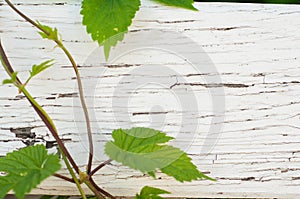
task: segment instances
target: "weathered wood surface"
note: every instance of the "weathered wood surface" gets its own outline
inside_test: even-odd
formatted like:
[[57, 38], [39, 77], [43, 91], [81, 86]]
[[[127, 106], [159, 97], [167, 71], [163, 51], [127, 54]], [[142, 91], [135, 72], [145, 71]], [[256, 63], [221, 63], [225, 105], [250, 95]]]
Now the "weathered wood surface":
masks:
[[[88, 99], [94, 99], [97, 105], [89, 107], [96, 113], [93, 119], [95, 141], [97, 145], [96, 156], [98, 161], [106, 159], [101, 151], [110, 131], [117, 127], [144, 126], [151, 124], [178, 138], [177, 144], [187, 151], [201, 170], [216, 178], [218, 182], [200, 181], [182, 184], [162, 175], [155, 180], [114, 163], [97, 174], [96, 178], [101, 186], [118, 196], [133, 196], [144, 184], [161, 187], [172, 192], [174, 197], [269, 197], [298, 198], [300, 191], [300, 79], [300, 5], [273, 5], [217, 3], [195, 3], [200, 12], [195, 12], [159, 6], [153, 3], [144, 2], [131, 27], [131, 33], [158, 29], [164, 37], [163, 31], [173, 30], [192, 39], [197, 45], [202, 47], [214, 64], [217, 70], [206, 73], [195, 73], [183, 59], [156, 51], [139, 51], [131, 57], [120, 58], [112, 64], [98, 63], [87, 58], [96, 47], [80, 24], [80, 1], [65, 2], [58, 0], [38, 1], [31, 0], [19, 3], [19, 8], [32, 17], [59, 29], [67, 46], [74, 55], [79, 65], [84, 66], [80, 70], [84, 79], [97, 83], [96, 89], [91, 93], [92, 84], [86, 83], [86, 95]], [[62, 136], [80, 164], [84, 167], [86, 148], [86, 139], [81, 129], [82, 119], [77, 117], [78, 103], [72, 105], [76, 96], [74, 74], [68, 62], [58, 49], [53, 50], [53, 44], [48, 41], [41, 41], [35, 30], [12, 12], [4, 3], [0, 0], [0, 29], [1, 39], [13, 64], [23, 77], [27, 74], [28, 67], [49, 58], [55, 58], [57, 64], [31, 82], [28, 88], [54, 119]], [[16, 148], [24, 147], [26, 142], [51, 140], [46, 129], [25, 100], [17, 92], [15, 88], [0, 85], [0, 156]], [[111, 101], [124, 97], [122, 92], [115, 92], [120, 79], [130, 76], [132, 71], [148, 63], [169, 67], [180, 72], [177, 76], [162, 74], [161, 79], [169, 79], [164, 87], [137, 88], [132, 92], [129, 105], [117, 102], [117, 110]], [[73, 185], [51, 177], [32, 192], [36, 194], [78, 194]], [[187, 109], [182, 110], [174, 98], [173, 92], [183, 94], [191, 92], [197, 97], [198, 110]], [[212, 112], [212, 99], [214, 95], [209, 93], [220, 87], [225, 101], [224, 115], [221, 110]], [[220, 124], [211, 122], [215, 117], [224, 119], [220, 133], [209, 131], [209, 127], [220, 127]], [[16, 133], [21, 131], [35, 133], [31, 138], [17, 138]], [[190, 126], [198, 126], [196, 132], [180, 132], [182, 124], [186, 130]], [[155, 83], [161, 83], [153, 73], [143, 75]], [[208, 82], [211, 77], [220, 77], [222, 82]], [[189, 54], [200, 53], [192, 48], [185, 48]], [[207, 153], [202, 150], [205, 143], [211, 144]], [[0, 69], [0, 79], [6, 78], [4, 71]], [[174, 45], [181, 45], [179, 39], [174, 38]], [[112, 112], [116, 111], [125, 118], [115, 116]], [[191, 123], [181, 123], [181, 116]], [[136, 80], [128, 78], [128, 85]], [[219, 106], [223, 98], [219, 96]], [[206, 141], [213, 138], [212, 142]]]

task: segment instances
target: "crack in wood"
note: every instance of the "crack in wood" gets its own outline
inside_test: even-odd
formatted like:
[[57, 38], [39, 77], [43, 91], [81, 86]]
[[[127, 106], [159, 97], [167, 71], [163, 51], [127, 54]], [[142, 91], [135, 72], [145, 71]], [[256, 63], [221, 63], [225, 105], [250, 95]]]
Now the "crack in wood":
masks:
[[111, 68], [122, 68], [137, 67], [142, 65], [140, 64], [111, 64], [107, 65], [108, 64], [104, 65], [104, 67]]
[[15, 134], [17, 138], [24, 138], [22, 139], [31, 138], [35, 138], [36, 136], [36, 134], [31, 132], [33, 128], [36, 128], [34, 127], [21, 127], [17, 128], [10, 128], [10, 132], [14, 133]]
[[[2, 130], [8, 130], [15, 135], [16, 138], [21, 138], [19, 139], [1, 139], [0, 142], [7, 142], [20, 141], [27, 146], [31, 146], [37, 143], [45, 143], [47, 149], [48, 148], [52, 148], [57, 146], [57, 144], [55, 140], [46, 140], [45, 137], [49, 135], [44, 136], [42, 135], [36, 135], [36, 133], [31, 131], [35, 128], [42, 127], [40, 126], [29, 126], [31, 127], [27, 127], [9, 128], [0, 128]], [[62, 138], [60, 139], [64, 142], [72, 142], [72, 139], [70, 138]]]
[[166, 114], [170, 112], [166, 111], [156, 111], [158, 112], [152, 111], [154, 112], [136, 112], [132, 113], [133, 116], [140, 115], [149, 115], [162, 114]]
[[78, 93], [59, 93], [58, 96], [58, 98], [67, 98], [74, 97], [78, 97]]
[[[240, 178], [236, 177], [229, 178], [221, 177], [222, 178], [218, 178], [216, 179], [225, 180], [233, 180], [248, 181], [255, 181], [256, 178], [254, 177], [244, 177]], [[259, 181], [258, 179], [257, 181]]]
[[26, 98], [24, 97], [26, 96], [21, 95], [17, 95], [17, 96], [14, 97], [16, 98], [8, 98], [8, 100], [15, 101], [21, 100]]
[[153, 20], [137, 20], [140, 22], [151, 23], [156, 22], [154, 23], [165, 24], [169, 24], [184, 23], [191, 23], [197, 21], [195, 20], [181, 20], [169, 21]]
[[176, 86], [184, 85], [191, 86], [201, 86], [207, 88], [216, 88], [220, 87], [235, 88], [245, 88], [256, 85], [254, 84], [249, 85], [237, 83], [211, 83], [207, 84], [203, 83], [176, 83], [172, 85], [171, 84], [170, 89], [171, 89]]

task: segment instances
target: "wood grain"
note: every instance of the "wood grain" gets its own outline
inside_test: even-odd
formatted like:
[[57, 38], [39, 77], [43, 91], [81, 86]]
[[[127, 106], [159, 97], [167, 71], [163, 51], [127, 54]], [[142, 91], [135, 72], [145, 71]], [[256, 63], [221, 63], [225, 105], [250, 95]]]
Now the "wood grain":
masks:
[[[137, 50], [113, 61], [104, 62], [103, 55], [99, 53], [99, 61], [88, 56], [98, 47], [85, 32], [85, 28], [81, 26], [80, 1], [66, 1], [54, 0], [43, 1], [31, 0], [26, 2], [15, 1], [20, 9], [33, 18], [59, 29], [65, 43], [76, 59], [85, 83], [86, 94], [92, 114], [96, 151], [96, 163], [106, 159], [102, 152], [103, 146], [112, 130], [117, 127], [148, 126], [156, 127], [178, 138], [178, 142], [172, 143], [181, 147], [189, 153], [200, 170], [217, 179], [217, 182], [201, 181], [181, 184], [162, 174], [158, 174], [158, 180], [153, 180], [147, 176], [114, 163], [97, 173], [96, 180], [105, 189], [118, 196], [133, 196], [144, 185], [156, 186], [172, 192], [172, 197], [219, 197], [298, 198], [300, 191], [300, 112], [300, 5], [277, 5], [214, 3], [195, 3], [200, 12], [194, 12], [162, 6], [149, 2], [144, 2], [130, 29], [131, 35], [156, 31], [163, 36], [167, 30], [175, 32], [190, 39], [191, 43], [181, 43], [180, 37], [168, 38], [164, 44], [165, 48], [176, 46], [183, 47], [182, 52], [192, 56], [200, 51], [189, 46], [198, 45], [208, 57], [215, 70], [205, 68], [198, 73], [182, 57], [155, 49]], [[86, 160], [86, 139], [78, 101], [73, 70], [65, 57], [50, 41], [42, 41], [36, 31], [12, 12], [4, 3], [0, 0], [0, 29], [1, 39], [12, 63], [24, 79], [30, 66], [55, 57], [56, 65], [33, 80], [28, 87], [37, 100], [50, 113], [67, 145], [78, 163], [84, 167]], [[46, 129], [24, 98], [17, 93], [16, 89], [6, 85], [0, 85], [0, 155], [35, 142], [47, 142], [52, 152], [56, 150]], [[31, 193], [36, 194], [65, 194], [74, 195], [79, 194], [73, 185], [51, 177]], [[137, 77], [153, 84], [139, 88], [136, 80], [132, 74], [144, 67], [151, 64], [155, 66], [159, 65], [177, 72], [177, 75], [149, 72]], [[198, 109], [182, 108], [187, 101], [178, 101], [174, 95], [188, 95], [192, 93], [195, 97]], [[213, 97], [224, 101], [224, 114], [221, 109], [213, 111]], [[220, 133], [208, 129], [221, 124], [212, 122], [215, 118], [224, 119]], [[7, 78], [4, 70], [0, 70], [0, 79]], [[203, 147], [208, 143], [209, 152], [203, 152]], [[136, 41], [135, 45], [146, 46], [142, 41]], [[222, 88], [216, 93], [212, 93], [215, 88]], [[129, 86], [134, 84], [136, 91]], [[121, 91], [117, 88], [129, 89]]]

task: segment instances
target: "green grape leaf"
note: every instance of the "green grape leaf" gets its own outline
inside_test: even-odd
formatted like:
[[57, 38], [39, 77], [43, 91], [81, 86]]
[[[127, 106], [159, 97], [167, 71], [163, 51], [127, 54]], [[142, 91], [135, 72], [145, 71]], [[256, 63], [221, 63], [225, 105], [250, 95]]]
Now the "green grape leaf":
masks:
[[166, 5], [172, 6], [179, 7], [192, 10], [197, 11], [198, 9], [193, 6], [194, 0], [154, 0], [154, 1], [165, 4]]
[[0, 198], [4, 198], [8, 191], [13, 190], [17, 198], [23, 199], [26, 193], [28, 193], [45, 179], [52, 175], [61, 168], [60, 161], [58, 156], [53, 154], [47, 154], [46, 146], [42, 145], [35, 145], [37, 146], [32, 146], [16, 151], [9, 153], [4, 157], [0, 159], [0, 172], [5, 174], [0, 176]]
[[127, 33], [127, 31], [125, 32], [122, 32], [117, 34], [103, 41], [104, 52], [106, 60], [108, 60], [111, 47], [116, 45], [118, 41], [122, 41], [124, 39], [125, 33]]
[[164, 173], [175, 178], [177, 180], [181, 182], [195, 180], [203, 178], [213, 180], [213, 179], [201, 173], [191, 161], [187, 154], [178, 148], [165, 144], [170, 140], [175, 138], [167, 136], [165, 133], [152, 129], [138, 127], [127, 130], [119, 129], [113, 131], [112, 136], [114, 141], [107, 142], [105, 146], [105, 153], [112, 159], [123, 164], [124, 165], [148, 174], [155, 177], [155, 171], [159, 169]]
[[148, 175], [154, 178], [155, 180], [156, 178], [156, 176], [154, 171], [150, 171], [149, 170]]
[[135, 199], [164, 199], [158, 195], [163, 194], [170, 194], [170, 192], [157, 188], [152, 187], [148, 186], [144, 186], [146, 187], [143, 187], [140, 193], [141, 194], [136, 194], [136, 195]]
[[5, 84], [14, 84], [16, 82], [17, 78], [17, 76], [18, 72], [15, 72], [11, 74], [11, 79], [7, 79], [3, 80], [2, 84], [4, 85]]
[[34, 77], [35, 76], [41, 72], [52, 66], [54, 64], [53, 61], [55, 60], [51, 59], [53, 60], [48, 60], [38, 65], [33, 65], [31, 70], [30, 73], [30, 77]]
[[[116, 45], [118, 41], [123, 41], [124, 35], [128, 30], [128, 28], [131, 24], [136, 12], [139, 10], [140, 4], [140, 0], [83, 0], [82, 5], [82, 9], [80, 13], [83, 15], [83, 20], [82, 22], [86, 27], [87, 32], [90, 33], [93, 40], [98, 42], [99, 45], [104, 45], [105, 49], [105, 55], [107, 59], [111, 47]], [[111, 38], [116, 35], [116, 37]]]
[[[61, 38], [59, 38], [58, 33], [58, 32], [57, 28], [52, 28], [46, 25], [41, 24], [38, 20], [37, 23], [39, 27], [40, 28], [44, 30], [45, 32], [42, 31], [38, 32], [41, 36], [42, 38], [51, 40], [55, 41], [57, 40], [61, 40]], [[47, 34], [45, 33], [46, 31], [47, 33]]]

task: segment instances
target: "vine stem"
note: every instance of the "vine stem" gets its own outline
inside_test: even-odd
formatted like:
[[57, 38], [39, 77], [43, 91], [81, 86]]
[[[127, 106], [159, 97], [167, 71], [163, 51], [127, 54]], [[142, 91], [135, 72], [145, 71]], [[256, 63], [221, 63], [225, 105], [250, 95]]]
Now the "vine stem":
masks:
[[[60, 139], [53, 121], [40, 105], [39, 105], [25, 88], [21, 81], [20, 81], [18, 77], [17, 77], [15, 82], [14, 83], [14, 84], [25, 96], [37, 113], [50, 131], [57, 142], [59, 146], [59, 150], [60, 150], [64, 161], [69, 171], [69, 172], [74, 180], [81, 195], [83, 199], [86, 199], [86, 196], [73, 170], [69, 162], [70, 161], [74, 169], [79, 173], [80, 171], [78, 167], [66, 148], [65, 147], [61, 139]], [[11, 77], [14, 72], [14, 71], [7, 57], [3, 48], [0, 39], [0, 58], [3, 66], [10, 77]]]
[[99, 165], [89, 173], [89, 177], [92, 177], [95, 173], [106, 165], [110, 163], [111, 161], [112, 163], [112, 159], [108, 159], [110, 160], [107, 160]]
[[52, 120], [49, 116], [44, 110], [34, 99], [25, 88], [22, 84], [20, 84], [19, 89], [25, 96], [31, 104], [40, 117], [46, 125], [47, 127], [50, 131], [58, 144], [60, 149], [61, 149], [63, 156], [63, 157], [66, 156], [68, 160], [69, 160], [76, 172], [79, 173], [80, 171], [78, 167], [68, 150], [67, 150], [59, 136], [54, 124]]
[[[84, 96], [83, 88], [81, 79], [76, 62], [75, 61], [70, 53], [65, 47], [61, 41], [57, 39], [53, 40], [63, 51], [71, 63], [75, 73], [77, 81], [79, 93], [81, 103], [85, 118], [86, 124], [87, 132], [89, 143], [89, 155], [87, 167], [86, 172], [89, 174], [91, 170], [93, 158], [93, 148], [94, 150], [93, 143], [92, 132], [91, 128], [89, 115], [87, 107]], [[31, 24], [44, 33], [49, 36], [51, 34], [41, 26], [31, 19], [24, 14], [13, 5], [9, 0], [5, 0], [6, 3], [18, 14], [24, 19]]]
[[71, 175], [76, 185], [78, 190], [80, 193], [82, 197], [82, 199], [87, 199], [87, 198], [80, 184], [80, 183], [77, 178], [76, 175], [71, 167], [71, 166], [68, 161], [67, 161], [65, 156], [63, 154], [63, 157], [65, 161], [67, 167], [69, 171], [69, 172]]
[[109, 193], [99, 187], [95, 182], [91, 176], [88, 181], [87, 180], [86, 185], [89, 187], [94, 187], [92, 188], [96, 190], [96, 191], [101, 193], [112, 199], [117, 199]]
[[52, 176], [55, 176], [56, 177], [64, 180], [72, 183], [76, 183], [75, 182], [73, 178], [70, 178], [66, 176], [56, 173]]
[[91, 190], [93, 191], [98, 199], [105, 199], [105, 198], [101, 193], [98, 189], [97, 191], [97, 188], [94, 186], [88, 181], [84, 182], [90, 189]]

